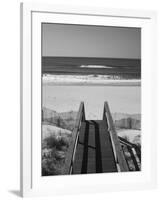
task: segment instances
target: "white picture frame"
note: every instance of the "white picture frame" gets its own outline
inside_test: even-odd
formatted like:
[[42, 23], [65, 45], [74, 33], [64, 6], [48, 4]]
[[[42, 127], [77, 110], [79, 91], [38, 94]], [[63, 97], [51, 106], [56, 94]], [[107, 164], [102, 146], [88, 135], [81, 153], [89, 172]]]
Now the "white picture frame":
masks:
[[[21, 195], [25, 197], [30, 196], [40, 196], [60, 194], [71, 194], [95, 192], [100, 192], [124, 190], [137, 190], [155, 187], [156, 183], [156, 126], [155, 122], [156, 110], [154, 110], [152, 104], [155, 104], [156, 86], [156, 43], [155, 39], [156, 29], [156, 13], [152, 11], [142, 11], [117, 9], [86, 7], [73, 7], [42, 4], [22, 3], [21, 6], [21, 182], [20, 186], [21, 190]], [[96, 174], [84, 176], [85, 175], [44, 177], [41, 176], [41, 137], [38, 136], [41, 135], [41, 109], [39, 109], [41, 104], [41, 29], [41, 23], [43, 22], [97, 25], [117, 26], [140, 27], [142, 31], [141, 51], [142, 57], [142, 116], [142, 168], [141, 172], [110, 174]]]

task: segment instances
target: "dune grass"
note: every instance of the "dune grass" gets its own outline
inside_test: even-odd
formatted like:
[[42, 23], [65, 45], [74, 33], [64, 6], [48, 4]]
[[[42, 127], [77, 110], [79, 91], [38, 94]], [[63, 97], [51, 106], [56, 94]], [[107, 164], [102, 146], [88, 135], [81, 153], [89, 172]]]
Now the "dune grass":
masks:
[[59, 175], [64, 174], [65, 167], [65, 163], [66, 155], [68, 152], [68, 148], [71, 142], [72, 138], [72, 136], [68, 134], [61, 134], [61, 132], [60, 131], [58, 135], [54, 134], [43, 139], [42, 144], [42, 175], [44, 176], [55, 175]]

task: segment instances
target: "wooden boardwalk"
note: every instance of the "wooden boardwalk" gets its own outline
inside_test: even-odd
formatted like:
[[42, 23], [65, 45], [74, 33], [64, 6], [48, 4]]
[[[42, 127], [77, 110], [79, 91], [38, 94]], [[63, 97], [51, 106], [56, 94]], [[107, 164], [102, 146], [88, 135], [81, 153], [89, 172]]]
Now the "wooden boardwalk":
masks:
[[126, 140], [122, 139], [117, 135], [110, 110], [107, 102], [104, 103], [104, 107], [103, 116], [102, 120], [86, 120], [85, 113], [84, 102], [81, 102], [77, 116], [74, 130], [73, 131], [73, 137], [74, 135], [73, 144], [75, 145], [71, 145], [69, 152], [72, 152], [68, 155], [70, 155], [66, 161], [66, 170], [64, 174], [83, 174], [92, 173], [115, 172], [123, 172], [130, 171], [129, 159], [127, 160], [125, 156], [125, 151], [129, 153], [134, 164], [136, 172], [140, 170], [140, 166], [141, 158], [140, 149], [133, 144], [126, 141]]
[[95, 173], [110, 172], [117, 172], [117, 167], [116, 167], [114, 155], [111, 142], [110, 135], [107, 128], [107, 123], [103, 120], [93, 120], [87, 121], [86, 119], [86, 121], [82, 123], [80, 131], [79, 136], [77, 147], [74, 164], [73, 167], [73, 174]]

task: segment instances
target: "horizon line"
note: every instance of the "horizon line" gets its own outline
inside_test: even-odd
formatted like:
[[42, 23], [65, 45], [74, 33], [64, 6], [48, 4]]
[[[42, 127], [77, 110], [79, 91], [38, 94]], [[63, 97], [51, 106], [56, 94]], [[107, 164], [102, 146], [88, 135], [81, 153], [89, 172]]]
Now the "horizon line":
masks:
[[48, 58], [46, 57], [50, 58], [48, 57], [53, 58], [85, 58], [94, 59], [92, 58], [99, 59], [122, 59], [123, 60], [124, 59], [129, 60], [127, 59], [132, 60], [141, 60], [141, 58], [125, 58], [111, 57], [90, 57], [86, 56], [88, 57], [82, 56], [42, 56], [42, 58]]

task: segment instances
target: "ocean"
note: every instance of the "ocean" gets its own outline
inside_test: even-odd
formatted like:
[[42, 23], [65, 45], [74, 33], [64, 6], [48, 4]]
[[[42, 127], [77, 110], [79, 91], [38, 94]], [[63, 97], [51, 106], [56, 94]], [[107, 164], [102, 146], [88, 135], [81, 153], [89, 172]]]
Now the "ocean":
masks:
[[96, 77], [99, 75], [109, 76], [113, 79], [121, 79], [126, 80], [137, 79], [141, 79], [141, 60], [139, 59], [107, 58], [100, 58], [72, 57], [42, 57], [42, 74], [64, 75], [79, 75], [83, 76], [88, 75], [94, 75], [92, 76]]
[[79, 107], [81, 101], [84, 101], [86, 109], [86, 114], [88, 119], [102, 119], [103, 106], [105, 101], [108, 101], [110, 106], [111, 112], [130, 114], [141, 113], [141, 60], [135, 59], [126, 59], [104, 58], [99, 58], [57, 57], [42, 57], [42, 106], [58, 112], [64, 112], [72, 110], [77, 111]]

